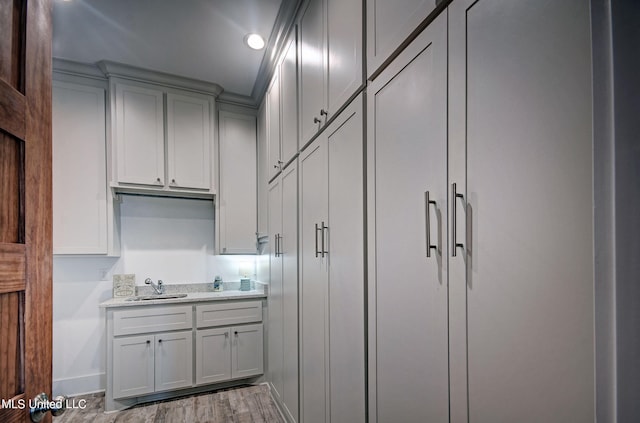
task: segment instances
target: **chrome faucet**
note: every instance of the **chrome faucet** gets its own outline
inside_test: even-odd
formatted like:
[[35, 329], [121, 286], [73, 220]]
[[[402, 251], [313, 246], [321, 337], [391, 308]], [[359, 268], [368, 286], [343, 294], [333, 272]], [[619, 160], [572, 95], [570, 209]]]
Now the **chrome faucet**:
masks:
[[148, 278], [145, 280], [145, 284], [150, 285], [152, 286], [157, 294], [163, 294], [164, 292], [164, 286], [162, 280], [158, 280], [157, 286], [150, 278]]

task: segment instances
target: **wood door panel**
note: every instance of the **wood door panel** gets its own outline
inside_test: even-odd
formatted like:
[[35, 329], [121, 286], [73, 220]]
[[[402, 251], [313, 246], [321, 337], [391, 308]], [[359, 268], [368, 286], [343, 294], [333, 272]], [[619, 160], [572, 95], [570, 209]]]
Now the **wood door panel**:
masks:
[[23, 83], [22, 72], [24, 60], [24, 38], [23, 36], [25, 23], [24, 22], [26, 1], [22, 0], [8, 0], [2, 2], [2, 7], [0, 7], [0, 28], [3, 28], [3, 35], [0, 39], [0, 67], [0, 79], [7, 82], [10, 86], [21, 91]]
[[6, 133], [0, 132], [0, 191], [2, 194], [2, 202], [0, 202], [0, 243], [20, 243], [24, 242], [24, 208], [23, 204], [24, 198], [24, 145], [21, 141]]
[[18, 138], [25, 139], [26, 115], [26, 99], [19, 91], [6, 82], [0, 79], [0, 128], [7, 132], [12, 134]]
[[7, 370], [0, 379], [0, 398], [6, 399], [14, 397], [24, 391], [24, 380], [22, 348], [24, 343], [23, 338], [23, 322], [20, 317], [24, 302], [22, 293], [17, 292], [0, 294], [0, 340], [0, 367]]
[[[49, 0], [0, 0], [0, 199], [0, 302], [0, 394], [1, 398], [28, 401], [41, 392], [51, 393], [51, 339], [52, 255], [51, 184], [51, 62], [52, 4]], [[28, 412], [18, 406], [0, 410], [0, 422], [25, 422], [29, 420]], [[44, 421], [51, 421], [48, 415]]]

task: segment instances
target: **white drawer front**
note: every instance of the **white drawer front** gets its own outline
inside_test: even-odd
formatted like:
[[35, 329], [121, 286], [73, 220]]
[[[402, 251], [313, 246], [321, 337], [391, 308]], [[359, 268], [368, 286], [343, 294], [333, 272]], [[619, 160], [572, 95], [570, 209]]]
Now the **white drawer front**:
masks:
[[245, 323], [258, 322], [262, 322], [262, 305], [261, 301], [246, 301], [242, 302], [222, 302], [196, 306], [196, 322], [198, 328], [219, 326], [240, 324]]
[[151, 306], [129, 310], [124, 310], [114, 311], [113, 317], [114, 327], [114, 336], [177, 330], [186, 329], [192, 329], [193, 325], [192, 305], [179, 305], [177, 306]]

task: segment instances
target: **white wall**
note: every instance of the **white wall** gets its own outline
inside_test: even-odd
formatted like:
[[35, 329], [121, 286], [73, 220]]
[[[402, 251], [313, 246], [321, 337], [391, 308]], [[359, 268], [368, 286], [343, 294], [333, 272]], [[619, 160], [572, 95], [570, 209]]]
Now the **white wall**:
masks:
[[201, 283], [212, 282], [216, 275], [221, 275], [224, 281], [239, 281], [238, 266], [247, 261], [255, 265], [255, 256], [214, 256], [214, 207], [211, 201], [129, 196], [124, 196], [121, 208], [122, 250], [120, 258], [54, 256], [53, 276], [53, 394], [72, 395], [105, 390], [105, 338], [104, 311], [97, 306], [112, 296], [112, 275], [120, 273], [136, 273], [136, 285], [144, 285], [144, 278], [161, 279], [167, 284]]

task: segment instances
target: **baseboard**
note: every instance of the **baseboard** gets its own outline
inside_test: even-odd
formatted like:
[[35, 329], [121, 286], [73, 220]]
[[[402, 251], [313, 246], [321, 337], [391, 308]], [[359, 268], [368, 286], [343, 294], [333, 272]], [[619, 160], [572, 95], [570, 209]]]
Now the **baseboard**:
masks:
[[264, 382], [260, 385], [266, 385], [269, 389], [269, 394], [276, 407], [284, 421], [288, 423], [296, 423], [289, 413], [284, 405], [280, 401], [273, 393], [273, 388], [269, 382]]
[[53, 396], [61, 395], [65, 395], [69, 397], [74, 396], [100, 392], [105, 390], [106, 382], [106, 377], [105, 373], [95, 374], [54, 380], [53, 383], [52, 391]]

